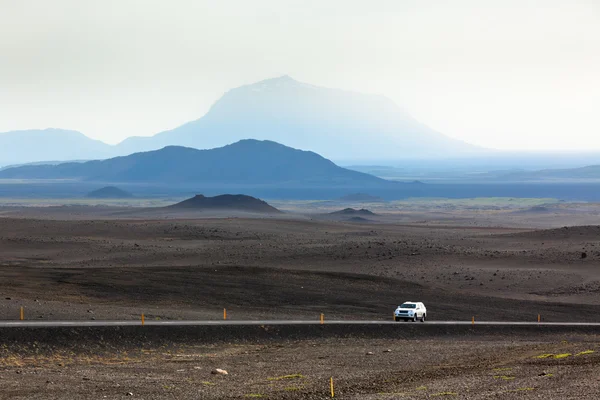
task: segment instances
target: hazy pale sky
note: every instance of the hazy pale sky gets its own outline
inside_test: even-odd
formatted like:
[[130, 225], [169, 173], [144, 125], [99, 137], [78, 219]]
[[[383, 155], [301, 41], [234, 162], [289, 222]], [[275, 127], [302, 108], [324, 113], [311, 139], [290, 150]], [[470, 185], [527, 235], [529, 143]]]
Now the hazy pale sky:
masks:
[[0, 132], [18, 129], [54, 127], [79, 130], [91, 137], [114, 144], [131, 135], [151, 135], [201, 117], [227, 89], [284, 74], [311, 84], [386, 95], [424, 123], [452, 137], [488, 147], [508, 149], [600, 149], [600, 0], [391, 0], [387, 1], [341, 0], [166, 0], [0, 0]]

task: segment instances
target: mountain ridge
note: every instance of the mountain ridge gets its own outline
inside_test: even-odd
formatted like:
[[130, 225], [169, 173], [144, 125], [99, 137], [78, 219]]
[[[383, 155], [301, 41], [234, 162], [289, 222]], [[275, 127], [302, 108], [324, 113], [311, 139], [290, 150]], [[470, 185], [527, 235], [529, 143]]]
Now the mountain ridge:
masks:
[[110, 182], [150, 182], [170, 184], [206, 183], [217, 184], [293, 185], [310, 186], [336, 185], [381, 186], [396, 184], [364, 173], [348, 170], [338, 166], [331, 161], [313, 152], [294, 149], [271, 141], [243, 140], [223, 147], [207, 150], [200, 150], [177, 146], [169, 146], [159, 150], [138, 153], [100, 161], [91, 161], [83, 163], [67, 163], [56, 165], [35, 165], [12, 168], [0, 171], [0, 178], [11, 179], [71, 179], [85, 181]]

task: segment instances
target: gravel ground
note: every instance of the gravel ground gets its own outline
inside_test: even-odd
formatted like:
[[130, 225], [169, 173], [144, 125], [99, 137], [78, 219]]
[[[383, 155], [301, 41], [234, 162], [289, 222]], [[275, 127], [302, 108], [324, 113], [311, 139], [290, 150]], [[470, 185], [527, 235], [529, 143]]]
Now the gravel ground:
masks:
[[[495, 398], [502, 399], [596, 399], [600, 394], [599, 380], [597, 374], [600, 361], [598, 354], [599, 336], [582, 336], [565, 340], [565, 335], [552, 335], [545, 338], [492, 335], [481, 337], [457, 337], [398, 339], [327, 338], [269, 342], [114, 347], [91, 353], [70, 348], [2, 350], [0, 361], [0, 399], [83, 399], [98, 398], [117, 399], [130, 397], [144, 399], [232, 399], [255, 398], [280, 399], [323, 399], [329, 397], [329, 378], [333, 377], [336, 398], [345, 399], [450, 398], [473, 399]], [[228, 375], [212, 375], [217, 368], [226, 370]]]
[[[439, 213], [426, 216], [428, 223], [403, 222], [363, 223], [303, 219], [252, 219], [248, 218], [162, 219], [156, 215], [131, 217], [126, 209], [107, 218], [87, 208], [70, 215], [67, 207], [54, 210], [21, 211], [20, 218], [0, 217], [0, 320], [16, 320], [23, 305], [26, 319], [41, 320], [74, 319], [139, 319], [142, 312], [150, 319], [220, 319], [225, 307], [230, 319], [318, 319], [321, 312], [328, 318], [390, 320], [393, 308], [405, 300], [425, 301], [431, 320], [536, 320], [539, 313], [544, 321], [598, 321], [600, 310], [600, 228], [587, 226], [544, 230], [526, 229], [528, 214], [518, 214], [518, 229], [503, 221], [502, 227], [465, 225]], [[424, 398], [575, 399], [598, 399], [598, 344], [600, 340], [594, 333], [527, 335], [511, 330], [473, 337], [445, 331], [437, 336], [411, 331], [411, 335], [395, 337], [299, 337], [288, 331], [288, 340], [244, 340], [243, 336], [225, 340], [222, 333], [206, 340], [177, 341], [166, 331], [160, 341], [106, 344], [107, 336], [50, 347], [54, 334], [33, 340], [0, 331], [0, 399], [87, 399], [91, 398], [194, 399], [321, 399], [329, 397], [329, 378], [334, 377], [337, 398], [352, 399]], [[230, 371], [226, 376], [210, 374], [216, 367]]]

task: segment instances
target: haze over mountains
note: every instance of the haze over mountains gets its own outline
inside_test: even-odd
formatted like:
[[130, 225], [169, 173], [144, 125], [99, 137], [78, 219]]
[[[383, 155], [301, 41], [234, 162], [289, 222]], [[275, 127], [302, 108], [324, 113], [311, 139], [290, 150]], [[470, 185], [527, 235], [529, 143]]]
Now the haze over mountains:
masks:
[[451, 139], [419, 123], [385, 97], [319, 87], [299, 82], [288, 76], [283, 76], [230, 90], [216, 102], [204, 117], [167, 132], [163, 132], [151, 137], [136, 137], [127, 139], [118, 146], [118, 151], [124, 153], [156, 149], [175, 144], [195, 148], [213, 148], [247, 138], [275, 141], [296, 148], [314, 151], [329, 158], [363, 158], [386, 157], [407, 158], [472, 153], [478, 149], [465, 143]]
[[272, 140], [299, 149], [314, 151], [328, 158], [341, 159], [393, 159], [473, 154], [481, 149], [447, 137], [418, 122], [385, 97], [319, 87], [299, 82], [286, 75], [230, 90], [215, 103], [204, 117], [168, 131], [159, 133], [151, 137], [132, 137], [115, 146], [91, 139], [78, 132], [54, 129], [0, 133], [0, 166], [51, 160], [61, 161], [89, 159], [102, 159], [176, 145], [200, 149], [209, 149], [226, 145], [244, 139]]
[[0, 171], [0, 178], [9, 179], [66, 179], [86, 181], [111, 182], [158, 183], [169, 185], [209, 183], [216, 184], [239, 184], [291, 186], [367, 186], [381, 187], [395, 184], [370, 175], [342, 168], [315, 153], [293, 149], [271, 141], [244, 140], [224, 147], [208, 150], [199, 150], [185, 147], [171, 146], [159, 150], [139, 153], [105, 160], [80, 163], [65, 163], [57, 165], [34, 165], [11, 168]]
[[43, 161], [64, 161], [80, 159], [100, 159], [112, 156], [115, 151], [114, 147], [97, 140], [91, 139], [79, 132], [59, 129], [45, 129], [43, 130], [29, 130], [0, 133], [0, 166]]

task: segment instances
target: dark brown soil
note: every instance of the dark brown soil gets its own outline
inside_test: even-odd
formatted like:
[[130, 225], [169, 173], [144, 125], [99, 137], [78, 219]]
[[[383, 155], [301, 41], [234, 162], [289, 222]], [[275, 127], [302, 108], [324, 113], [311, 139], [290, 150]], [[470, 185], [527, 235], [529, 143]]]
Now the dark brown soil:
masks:
[[[471, 399], [521, 399], [525, 398], [572, 399], [596, 399], [600, 393], [597, 372], [600, 362], [597, 336], [555, 334], [538, 338], [525, 335], [455, 336], [400, 338], [316, 338], [305, 337], [301, 340], [213, 342], [195, 341], [192, 336], [186, 344], [179, 341], [181, 332], [169, 330], [160, 335], [160, 342], [122, 340], [118, 345], [83, 335], [88, 341], [78, 340], [80, 335], [72, 335], [73, 342], [49, 349], [43, 346], [26, 349], [0, 349], [0, 399], [87, 399], [91, 398], [196, 399], [233, 399], [256, 398], [281, 399], [322, 399], [331, 397], [330, 385], [333, 378], [335, 398], [346, 399], [450, 398]], [[228, 371], [226, 376], [211, 374], [218, 368]], [[136, 329], [143, 338], [143, 327]], [[172, 333], [174, 341], [167, 340]]]
[[[27, 320], [85, 319], [139, 319], [142, 312], [150, 319], [221, 319], [226, 307], [229, 319], [318, 319], [321, 312], [329, 319], [391, 319], [394, 307], [405, 300], [424, 301], [431, 320], [536, 320], [539, 313], [543, 321], [600, 321], [600, 231], [595, 227], [542, 230], [506, 227], [462, 226], [449, 220], [427, 223], [353, 223], [311, 220], [307, 218], [232, 218], [174, 219], [163, 211], [111, 210], [90, 208], [19, 211], [20, 218], [0, 218], [0, 320], [16, 320], [23, 305]], [[33, 356], [36, 347], [24, 340], [24, 347], [7, 346], [0, 360], [0, 398], [121, 398], [129, 391], [142, 398], [242, 398], [252, 394], [274, 399], [323, 398], [327, 393], [327, 381], [333, 374], [339, 382], [341, 399], [429, 398], [435, 395], [465, 398], [597, 398], [596, 355], [547, 360], [532, 359], [536, 353], [593, 350], [600, 341], [592, 331], [575, 341], [569, 337], [527, 337], [509, 330], [496, 338], [459, 336], [450, 333], [437, 337], [410, 336], [399, 339], [354, 338], [309, 338], [283, 344], [241, 344], [237, 337], [228, 343], [183, 348], [181, 360], [162, 343], [147, 348], [152, 356], [144, 356], [138, 343], [121, 349], [112, 346], [86, 362], [85, 345], [78, 344], [67, 350], [46, 349]], [[267, 378], [299, 373], [308, 377], [304, 381], [285, 384]], [[514, 380], [494, 379], [493, 368], [512, 367]], [[231, 377], [210, 376], [210, 368], [232, 369]], [[544, 379], [541, 372], [553, 373], [552, 379]], [[382, 351], [389, 346], [394, 356]]]

